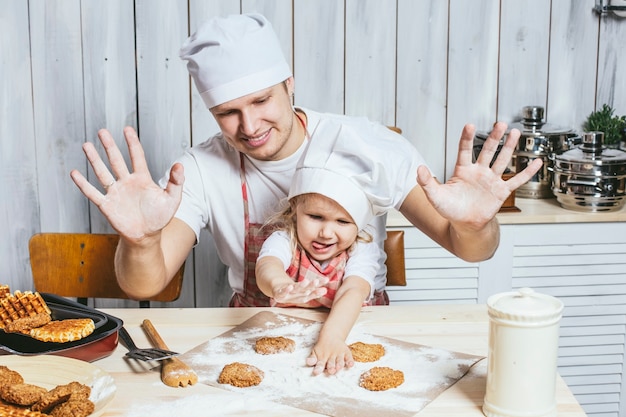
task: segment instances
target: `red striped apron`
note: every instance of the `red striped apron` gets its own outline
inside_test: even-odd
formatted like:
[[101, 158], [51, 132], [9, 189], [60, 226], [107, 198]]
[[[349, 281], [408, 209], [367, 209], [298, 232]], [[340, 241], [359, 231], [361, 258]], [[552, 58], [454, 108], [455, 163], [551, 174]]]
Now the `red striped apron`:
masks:
[[[258, 256], [263, 243], [272, 232], [271, 228], [264, 228], [263, 224], [255, 223], [250, 223], [249, 214], [247, 184], [246, 186], [245, 173], [244, 155], [240, 154], [240, 167], [241, 189], [244, 207], [244, 284], [243, 293], [235, 293], [232, 297], [229, 304], [230, 307], [264, 307], [271, 306], [270, 298], [265, 295], [259, 288], [256, 281], [255, 269]], [[385, 290], [375, 292], [373, 297], [369, 301], [364, 303], [364, 305], [388, 305], [390, 301]], [[297, 118], [305, 129], [307, 141], [310, 138], [304, 120], [295, 112]], [[341, 272], [341, 277], [343, 277], [345, 262]], [[337, 287], [341, 284], [341, 278], [337, 282]], [[332, 305], [332, 299], [330, 299], [330, 305]], [[332, 297], [334, 298], [335, 287]]]

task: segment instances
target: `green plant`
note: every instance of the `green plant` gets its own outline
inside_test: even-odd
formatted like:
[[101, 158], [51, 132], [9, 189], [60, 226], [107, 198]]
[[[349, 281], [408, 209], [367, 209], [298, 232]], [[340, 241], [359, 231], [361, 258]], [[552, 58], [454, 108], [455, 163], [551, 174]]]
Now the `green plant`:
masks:
[[583, 126], [584, 131], [588, 132], [593, 131], [599, 131], [604, 132], [604, 143], [607, 145], [619, 144], [620, 141], [626, 141], [626, 116], [620, 116], [614, 115], [614, 109], [605, 103], [600, 110], [592, 112], [588, 117]]

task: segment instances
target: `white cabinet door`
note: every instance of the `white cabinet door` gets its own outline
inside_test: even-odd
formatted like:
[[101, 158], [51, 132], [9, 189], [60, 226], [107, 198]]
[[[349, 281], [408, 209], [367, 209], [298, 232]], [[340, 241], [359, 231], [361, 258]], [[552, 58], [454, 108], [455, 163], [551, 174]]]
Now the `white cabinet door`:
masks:
[[616, 417], [626, 415], [625, 407], [621, 405], [626, 398], [624, 363], [626, 332], [626, 222], [609, 223], [585, 223], [502, 225], [500, 246], [492, 259], [479, 263], [468, 263], [457, 259], [413, 227], [400, 228], [405, 230], [405, 253], [407, 272], [407, 287], [388, 287], [391, 303], [485, 303], [489, 295], [522, 287], [530, 287], [539, 292], [552, 295], [563, 301], [565, 307], [560, 329], [558, 370], [589, 416]]
[[523, 225], [510, 226], [514, 229], [513, 244], [513, 263], [511, 283], [513, 288], [528, 286], [536, 290], [559, 298], [565, 305], [560, 331], [559, 372], [570, 387], [585, 410], [589, 415], [618, 416], [624, 396], [624, 346], [626, 330], [626, 223], [578, 223], [580, 224]]
[[405, 231], [405, 258], [407, 277], [407, 286], [387, 287], [391, 303], [396, 304], [473, 303], [477, 303], [478, 298], [479, 264], [462, 261], [438, 245], [414, 227], [400, 228]]

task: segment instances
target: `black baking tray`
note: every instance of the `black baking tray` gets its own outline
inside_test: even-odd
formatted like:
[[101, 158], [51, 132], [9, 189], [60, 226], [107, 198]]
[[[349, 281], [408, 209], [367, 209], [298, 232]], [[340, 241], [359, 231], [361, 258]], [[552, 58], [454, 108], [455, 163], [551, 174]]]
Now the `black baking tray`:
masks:
[[118, 332], [124, 323], [121, 319], [63, 297], [47, 293], [41, 293], [42, 297], [51, 309], [53, 319], [76, 318], [92, 318], [96, 327], [93, 333], [86, 337], [76, 341], [64, 343], [44, 342], [19, 334], [8, 334], [0, 331], [0, 354], [34, 355], [49, 354], [74, 358], [91, 362], [110, 355], [118, 344]]

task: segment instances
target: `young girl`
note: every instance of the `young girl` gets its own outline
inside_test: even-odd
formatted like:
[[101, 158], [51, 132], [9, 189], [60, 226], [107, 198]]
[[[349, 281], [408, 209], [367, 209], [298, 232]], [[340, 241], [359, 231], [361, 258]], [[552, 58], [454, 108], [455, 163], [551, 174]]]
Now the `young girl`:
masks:
[[[319, 337], [306, 364], [312, 367], [314, 376], [324, 372], [334, 374], [345, 367], [352, 367], [354, 363], [351, 353], [345, 341], [358, 316], [363, 305], [388, 304], [383, 284], [375, 283], [382, 249], [373, 242], [368, 224], [374, 217], [376, 176], [362, 170], [364, 164], [352, 155], [348, 156], [338, 151], [337, 144], [354, 138], [354, 132], [330, 122], [317, 129], [315, 137], [296, 169], [289, 194], [288, 206], [265, 225], [276, 229], [264, 243], [256, 263], [256, 278], [259, 289], [270, 298], [272, 305], [284, 307], [296, 306], [313, 308], [320, 307], [330, 308], [329, 315], [320, 332]], [[354, 164], [360, 165], [361, 169], [355, 169]]]

